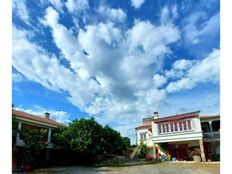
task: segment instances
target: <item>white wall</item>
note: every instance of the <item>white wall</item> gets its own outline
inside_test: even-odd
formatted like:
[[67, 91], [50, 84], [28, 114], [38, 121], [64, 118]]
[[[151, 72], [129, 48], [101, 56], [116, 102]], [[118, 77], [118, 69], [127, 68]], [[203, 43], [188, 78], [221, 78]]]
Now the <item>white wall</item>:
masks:
[[137, 145], [139, 145], [141, 141], [140, 138], [140, 134], [145, 133], [146, 133], [146, 139], [142, 141], [145, 142], [143, 143], [150, 147], [154, 146], [153, 145], [152, 138], [152, 133], [150, 131], [149, 132], [147, 128], [141, 128], [143, 129], [138, 129], [136, 133], [137, 139]]

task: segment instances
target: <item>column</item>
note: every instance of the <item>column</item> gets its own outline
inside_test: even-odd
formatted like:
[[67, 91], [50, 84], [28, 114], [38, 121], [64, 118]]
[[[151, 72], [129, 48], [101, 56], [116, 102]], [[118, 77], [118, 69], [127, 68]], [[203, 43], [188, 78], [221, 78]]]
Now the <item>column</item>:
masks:
[[199, 141], [200, 148], [201, 156], [202, 161], [205, 162], [206, 160], [204, 150], [203, 141], [201, 138]]
[[51, 141], [51, 128], [49, 128], [48, 131], [48, 137], [47, 142], [50, 143]]
[[16, 134], [16, 145], [20, 140], [20, 135], [19, 131], [21, 130], [22, 124], [21, 122], [18, 122], [18, 130]]
[[157, 156], [156, 151], [157, 148], [155, 144], [153, 144], [153, 156], [156, 160]]
[[22, 124], [19, 120], [18, 125], [18, 129], [20, 132], [22, 125]]
[[212, 132], [213, 132], [212, 121], [207, 122], [209, 123], [209, 131]]

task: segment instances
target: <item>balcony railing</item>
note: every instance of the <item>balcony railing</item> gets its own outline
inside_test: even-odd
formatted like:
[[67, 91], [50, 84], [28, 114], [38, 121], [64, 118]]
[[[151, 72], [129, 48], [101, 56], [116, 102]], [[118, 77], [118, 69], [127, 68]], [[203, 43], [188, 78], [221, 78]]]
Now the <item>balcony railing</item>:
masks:
[[203, 134], [203, 138], [206, 139], [212, 140], [219, 139], [220, 139], [220, 132], [204, 132]]

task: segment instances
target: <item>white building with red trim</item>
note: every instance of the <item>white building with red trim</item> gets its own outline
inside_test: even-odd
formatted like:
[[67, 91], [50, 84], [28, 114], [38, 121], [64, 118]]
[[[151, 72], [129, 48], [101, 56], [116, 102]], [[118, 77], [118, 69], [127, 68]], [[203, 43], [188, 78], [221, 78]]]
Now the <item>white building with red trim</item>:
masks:
[[[199, 116], [200, 111], [196, 111], [194, 112], [186, 113], [169, 116], [160, 118], [157, 111], [152, 117], [144, 118], [143, 121], [143, 125], [136, 127], [137, 144], [140, 144], [141, 141], [149, 147], [153, 147], [153, 157], [156, 158], [161, 154], [165, 153], [178, 160], [190, 160], [189, 154], [194, 152], [196, 153], [198, 152], [201, 157], [202, 161], [211, 160], [219, 160], [220, 154], [220, 115], [210, 116]], [[166, 149], [162, 148], [165, 144]]]

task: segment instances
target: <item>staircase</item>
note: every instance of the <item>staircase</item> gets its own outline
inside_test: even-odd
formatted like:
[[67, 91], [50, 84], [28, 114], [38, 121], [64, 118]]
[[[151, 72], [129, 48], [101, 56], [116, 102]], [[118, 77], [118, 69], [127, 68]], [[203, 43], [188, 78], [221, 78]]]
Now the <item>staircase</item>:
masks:
[[139, 147], [137, 146], [133, 151], [130, 156], [130, 159], [134, 159], [135, 155], [139, 152]]

